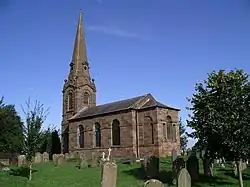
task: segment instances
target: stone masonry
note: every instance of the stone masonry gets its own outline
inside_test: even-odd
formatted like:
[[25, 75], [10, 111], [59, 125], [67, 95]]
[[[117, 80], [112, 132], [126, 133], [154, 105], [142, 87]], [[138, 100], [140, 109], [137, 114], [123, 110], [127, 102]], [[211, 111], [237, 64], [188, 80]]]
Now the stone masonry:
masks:
[[[62, 137], [62, 148], [64, 153], [69, 152], [84, 152], [90, 155], [94, 151], [99, 152], [99, 156], [103, 151], [108, 154], [108, 148], [112, 147], [112, 156], [134, 157], [155, 156], [162, 156], [171, 155], [171, 150], [174, 149], [179, 153], [180, 149], [179, 124], [179, 109], [173, 108], [165, 105], [157, 101], [151, 94], [147, 94], [129, 99], [102, 105], [96, 105], [96, 90], [94, 80], [90, 78], [89, 65], [87, 61], [86, 48], [82, 23], [82, 13], [80, 13], [74, 50], [68, 78], [64, 83], [63, 92]], [[117, 132], [112, 134], [112, 125], [115, 119], [119, 124], [119, 132], [120, 136], [118, 145], [113, 145], [113, 136], [117, 136]], [[97, 122], [100, 126], [98, 140], [95, 125]], [[96, 147], [96, 143], [100, 138], [100, 146]]]

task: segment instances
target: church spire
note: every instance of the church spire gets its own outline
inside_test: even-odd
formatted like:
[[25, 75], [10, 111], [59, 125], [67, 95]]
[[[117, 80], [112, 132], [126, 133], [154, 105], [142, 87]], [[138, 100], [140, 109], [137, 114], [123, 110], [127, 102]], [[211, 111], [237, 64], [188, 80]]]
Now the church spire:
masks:
[[74, 48], [72, 57], [72, 61], [71, 66], [74, 66], [75, 74], [76, 75], [81, 71], [81, 67], [82, 65], [86, 65], [88, 66], [87, 58], [86, 47], [85, 39], [84, 35], [83, 22], [82, 10], [80, 10], [78, 22], [76, 35], [75, 40]]

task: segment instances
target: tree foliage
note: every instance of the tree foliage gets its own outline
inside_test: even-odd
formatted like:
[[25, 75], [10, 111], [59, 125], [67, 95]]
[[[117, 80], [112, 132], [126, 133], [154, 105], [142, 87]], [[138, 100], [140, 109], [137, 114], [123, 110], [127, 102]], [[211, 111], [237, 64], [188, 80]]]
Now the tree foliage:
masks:
[[58, 130], [54, 130], [52, 133], [52, 144], [51, 151], [51, 155], [56, 154], [60, 154], [61, 152], [61, 145], [60, 138], [58, 132]]
[[34, 157], [36, 152], [41, 144], [43, 136], [42, 135], [42, 126], [47, 116], [48, 112], [49, 111], [44, 109], [43, 105], [36, 101], [34, 107], [31, 106], [30, 100], [29, 99], [26, 103], [27, 109], [23, 109], [25, 116], [25, 122], [23, 127], [24, 131], [24, 137], [25, 135], [24, 142], [24, 151], [26, 155], [27, 160], [29, 161], [30, 171], [30, 175], [29, 180], [31, 180], [32, 168], [32, 157]]
[[179, 125], [180, 141], [180, 148], [183, 154], [186, 150], [188, 141], [187, 138], [188, 138], [186, 134], [186, 129], [181, 119], [180, 118], [179, 124], [181, 125]]
[[218, 73], [214, 71], [208, 75], [208, 79], [202, 83], [196, 84], [195, 89], [196, 92], [190, 100], [191, 106], [189, 109], [192, 111], [192, 114], [187, 122], [189, 127], [192, 127], [195, 131], [189, 135], [194, 138], [198, 138], [199, 143], [201, 147], [206, 149], [206, 155], [212, 158], [218, 155], [219, 156], [231, 157], [236, 161], [247, 158], [250, 151], [250, 135], [249, 137], [250, 129], [250, 84], [248, 80], [248, 74], [244, 73], [243, 70], [238, 70], [227, 72], [221, 69]]
[[0, 152], [9, 153], [20, 153], [22, 150], [23, 135], [22, 124], [20, 116], [17, 113], [14, 105], [5, 104], [3, 98], [1, 98], [0, 101]]

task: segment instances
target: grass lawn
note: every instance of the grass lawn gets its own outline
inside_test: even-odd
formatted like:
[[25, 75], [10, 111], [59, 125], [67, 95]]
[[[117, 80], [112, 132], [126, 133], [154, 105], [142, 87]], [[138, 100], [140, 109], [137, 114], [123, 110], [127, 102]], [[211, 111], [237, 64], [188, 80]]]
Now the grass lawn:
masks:
[[[53, 163], [49, 162], [51, 163], [37, 165], [34, 167], [35, 171], [34, 170], [32, 182], [27, 180], [28, 170], [24, 169], [12, 168], [12, 171], [8, 172], [0, 172], [0, 187], [100, 187], [100, 168], [94, 168], [78, 169], [76, 166], [77, 164], [73, 162], [69, 162], [59, 167], [54, 167]], [[232, 175], [231, 168], [214, 168], [214, 177], [211, 179], [206, 178], [201, 175], [200, 177], [200, 181], [192, 185], [195, 187], [206, 187], [210, 186], [229, 187], [233, 187], [238, 186], [238, 181]], [[140, 173], [139, 164], [132, 165], [118, 164], [118, 176], [117, 187], [142, 187], [145, 181]], [[161, 160], [161, 168], [160, 179], [166, 186], [170, 186], [171, 180], [171, 163], [169, 159], [167, 160]], [[245, 187], [250, 187], [250, 169], [246, 169], [244, 172], [244, 183]], [[202, 167], [201, 172], [202, 174]]]

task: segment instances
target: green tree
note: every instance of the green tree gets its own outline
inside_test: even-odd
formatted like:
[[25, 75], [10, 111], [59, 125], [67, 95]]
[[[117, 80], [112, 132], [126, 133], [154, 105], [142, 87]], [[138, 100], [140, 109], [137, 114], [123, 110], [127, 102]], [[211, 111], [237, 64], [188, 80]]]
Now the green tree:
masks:
[[56, 154], [60, 154], [61, 152], [61, 144], [59, 135], [57, 130], [54, 130], [52, 133], [52, 144], [51, 151], [51, 155]]
[[179, 125], [180, 141], [180, 147], [182, 154], [184, 154], [186, 150], [188, 141], [187, 138], [188, 138], [186, 134], [186, 129], [181, 119], [181, 117], [179, 121]]
[[8, 105], [4, 103], [4, 101], [3, 96], [0, 100], [0, 152], [7, 153], [21, 153], [22, 149], [23, 135], [21, 118], [20, 117], [17, 113], [14, 105]]
[[30, 171], [29, 176], [29, 180], [33, 179], [32, 178], [32, 157], [34, 157], [36, 152], [41, 144], [43, 136], [42, 135], [42, 126], [44, 122], [46, 119], [48, 112], [48, 108], [46, 111], [43, 106], [43, 105], [36, 101], [34, 107], [31, 106], [30, 100], [29, 99], [26, 103], [27, 109], [23, 109], [23, 111], [25, 115], [25, 122], [23, 127], [24, 131], [24, 137], [25, 135], [24, 142], [24, 151], [26, 155], [26, 157], [29, 163], [29, 169]]
[[188, 108], [192, 111], [192, 114], [187, 122], [189, 127], [193, 128], [195, 131], [189, 135], [198, 139], [200, 146], [206, 149], [206, 156], [212, 158], [216, 156], [224, 156], [231, 157], [235, 160], [239, 176], [239, 186], [243, 187], [242, 174], [239, 165], [241, 159], [245, 159], [249, 156], [250, 143], [250, 97], [250, 84], [248, 80], [248, 74], [244, 73], [243, 70], [239, 70], [231, 71], [226, 73], [223, 69], [218, 72], [214, 71], [208, 75], [208, 79], [201, 83], [195, 85], [195, 93], [191, 99], [189, 99], [192, 107]]

